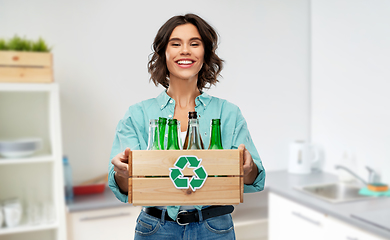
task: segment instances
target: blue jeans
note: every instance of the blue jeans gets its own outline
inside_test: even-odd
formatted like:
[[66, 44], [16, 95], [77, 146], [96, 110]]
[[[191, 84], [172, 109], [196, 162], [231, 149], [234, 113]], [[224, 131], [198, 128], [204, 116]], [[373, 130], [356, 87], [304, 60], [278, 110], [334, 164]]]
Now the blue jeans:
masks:
[[163, 210], [162, 217], [160, 218], [153, 217], [142, 211], [138, 217], [135, 232], [135, 236], [134, 240], [177, 240], [197, 240], [195, 239], [204, 240], [235, 240], [234, 228], [231, 214], [227, 214], [220, 216], [203, 220], [200, 210], [199, 212], [199, 222], [194, 222], [184, 226], [179, 225], [175, 222], [165, 220], [165, 210]]

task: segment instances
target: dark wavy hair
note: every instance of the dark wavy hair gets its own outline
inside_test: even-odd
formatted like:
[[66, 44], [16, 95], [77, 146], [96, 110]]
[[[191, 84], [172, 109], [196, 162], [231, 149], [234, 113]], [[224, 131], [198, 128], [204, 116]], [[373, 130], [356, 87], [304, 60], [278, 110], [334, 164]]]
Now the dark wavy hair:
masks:
[[215, 52], [218, 46], [218, 34], [205, 20], [194, 14], [187, 14], [183, 16], [180, 15], [170, 18], [159, 30], [155, 38], [152, 46], [153, 48], [153, 53], [152, 53], [148, 63], [148, 71], [151, 75], [150, 79], [157, 87], [160, 83], [164, 88], [169, 88], [169, 72], [167, 66], [165, 53], [171, 34], [176, 27], [188, 23], [193, 24], [198, 30], [203, 42], [204, 50], [204, 63], [198, 74], [197, 86], [200, 91], [204, 88], [209, 88], [219, 82], [218, 77], [223, 67], [223, 60], [218, 57]]

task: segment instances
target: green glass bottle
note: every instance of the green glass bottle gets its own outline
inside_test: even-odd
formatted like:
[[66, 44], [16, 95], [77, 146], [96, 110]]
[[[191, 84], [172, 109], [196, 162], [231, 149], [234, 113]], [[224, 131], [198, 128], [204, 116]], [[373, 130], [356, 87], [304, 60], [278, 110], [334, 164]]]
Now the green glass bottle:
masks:
[[221, 124], [220, 119], [212, 119], [211, 122], [211, 134], [209, 148], [207, 149], [223, 149], [222, 143], [221, 132]]
[[167, 122], [167, 118], [159, 117], [158, 124], [159, 131], [159, 135], [160, 149], [163, 150], [165, 149], [165, 131]]
[[183, 146], [183, 150], [198, 149], [204, 149], [203, 143], [199, 132], [199, 121], [197, 118], [197, 112], [195, 111], [193, 112], [189, 112], [188, 115], [188, 124], [186, 136], [185, 141]]
[[178, 123], [177, 119], [169, 119], [168, 122], [168, 137], [166, 150], [180, 150], [178, 135]]
[[148, 145], [147, 150], [160, 150], [159, 141], [158, 121], [157, 119], [156, 119], [150, 119], [149, 128], [149, 134]]

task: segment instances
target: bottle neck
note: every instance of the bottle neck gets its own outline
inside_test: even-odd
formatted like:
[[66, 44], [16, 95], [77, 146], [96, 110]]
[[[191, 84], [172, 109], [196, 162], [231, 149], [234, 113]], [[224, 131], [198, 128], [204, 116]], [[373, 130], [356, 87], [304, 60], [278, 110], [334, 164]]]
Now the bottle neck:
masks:
[[167, 150], [180, 150], [179, 144], [178, 133], [178, 125], [176, 124], [168, 124], [168, 133]]
[[209, 149], [223, 149], [222, 144], [221, 133], [221, 129], [219, 124], [213, 124], [211, 128], [211, 133], [210, 144]]
[[199, 120], [197, 119], [189, 119], [188, 124], [188, 126], [186, 138], [184, 149], [204, 149], [203, 143], [199, 132]]
[[151, 122], [149, 128], [149, 133], [148, 146], [147, 150], [160, 150], [159, 141], [159, 134], [157, 122]]

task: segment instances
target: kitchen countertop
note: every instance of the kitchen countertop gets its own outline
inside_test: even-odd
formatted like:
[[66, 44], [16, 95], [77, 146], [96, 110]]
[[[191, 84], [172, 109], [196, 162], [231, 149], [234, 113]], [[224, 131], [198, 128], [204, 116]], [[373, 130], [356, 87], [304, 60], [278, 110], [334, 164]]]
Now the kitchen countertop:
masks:
[[67, 209], [70, 213], [74, 212], [92, 210], [106, 208], [119, 207], [130, 206], [131, 208], [132, 204], [124, 203], [117, 199], [113, 193], [107, 185], [103, 193], [84, 195], [75, 195], [73, 202], [69, 203], [67, 203]]
[[381, 197], [341, 203], [330, 203], [297, 190], [293, 188], [300, 186], [321, 183], [328, 183], [337, 182], [338, 180], [337, 176], [328, 173], [318, 172], [305, 175], [291, 174], [286, 171], [272, 171], [267, 173], [265, 186], [269, 191], [294, 201], [298, 203], [338, 219], [359, 228], [385, 238], [390, 239], [390, 231], [355, 218], [350, 215], [359, 214], [372, 211], [379, 211], [382, 209], [388, 209], [390, 206], [390, 197]]
[[[338, 178], [332, 174], [322, 172], [318, 172], [305, 175], [291, 174], [286, 171], [268, 171], [266, 177], [265, 190], [272, 192], [313, 209], [338, 219], [359, 228], [380, 236], [390, 239], [390, 231], [352, 217], [351, 215], [361, 215], [362, 213], [378, 211], [382, 209], [388, 209], [390, 205], [390, 197], [383, 197], [340, 203], [331, 203], [309, 195], [295, 189], [296, 186], [300, 186], [312, 184], [337, 182]], [[76, 195], [73, 202], [67, 204], [67, 209], [69, 213], [90, 210], [117, 207], [132, 206], [131, 204], [123, 203], [117, 199], [110, 189], [107, 186], [105, 190], [102, 194], [80, 195]]]

